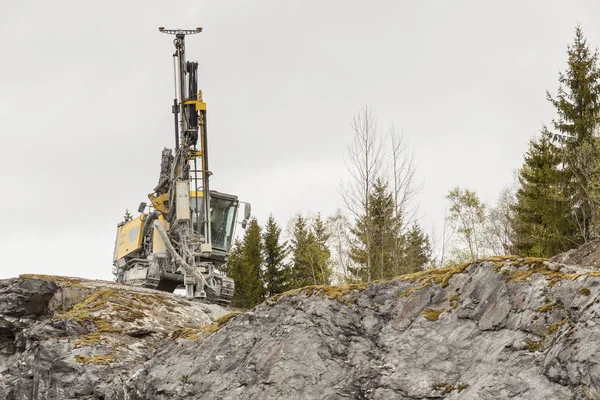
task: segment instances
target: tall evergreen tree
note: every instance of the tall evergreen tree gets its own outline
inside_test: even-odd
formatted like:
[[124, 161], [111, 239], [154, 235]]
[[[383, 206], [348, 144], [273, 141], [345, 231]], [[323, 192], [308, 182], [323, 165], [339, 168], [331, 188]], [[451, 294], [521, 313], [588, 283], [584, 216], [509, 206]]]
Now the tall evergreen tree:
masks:
[[311, 243], [311, 260], [315, 265], [315, 273], [317, 280], [321, 284], [329, 285], [331, 283], [332, 269], [331, 252], [328, 247], [327, 243], [329, 239], [330, 235], [324, 222], [318, 213], [312, 224], [311, 230], [314, 238]]
[[328, 236], [323, 222], [319, 215], [315, 220], [313, 227], [310, 227], [306, 218], [299, 214], [294, 221], [294, 229], [291, 241], [292, 247], [292, 256], [291, 281], [294, 288], [310, 285], [325, 285], [330, 283], [332, 273], [331, 269], [330, 252], [326, 244]]
[[[377, 179], [369, 196], [369, 219], [365, 216], [358, 219], [351, 231], [357, 240], [350, 250], [350, 256], [356, 265], [348, 268], [358, 281], [366, 281], [370, 279], [382, 279], [391, 277], [405, 271], [397, 271], [394, 267], [401, 264], [396, 262], [397, 258], [401, 258], [398, 243], [403, 241], [401, 231], [401, 223], [395, 212], [394, 198], [383, 179]], [[369, 269], [367, 244], [370, 244], [371, 254], [371, 272]], [[369, 230], [365, 229], [367, 225], [371, 226]], [[366, 237], [368, 232], [370, 238]]]
[[233, 269], [240, 268], [239, 265], [241, 255], [242, 247], [242, 241], [236, 238], [234, 242], [231, 247], [230, 253], [228, 258], [228, 262], [222, 265], [219, 269], [224, 273], [229, 276], [231, 274], [232, 266], [237, 266]]
[[520, 254], [526, 256], [548, 257], [566, 250], [572, 246], [570, 239], [575, 235], [575, 228], [574, 221], [571, 216], [569, 200], [564, 197], [562, 187], [562, 175], [559, 167], [561, 160], [557, 147], [553, 144], [548, 133], [543, 133], [539, 139], [531, 140], [523, 165], [519, 172], [519, 182], [520, 186], [516, 194], [515, 217], [514, 221], [515, 247]]
[[421, 269], [430, 262], [432, 251], [429, 237], [425, 234], [417, 223], [414, 223], [405, 236], [405, 247], [403, 267], [406, 269], [406, 273], [414, 272]]
[[562, 189], [572, 208], [572, 215], [578, 227], [576, 234], [565, 239], [572, 243], [571, 247], [586, 241], [599, 233], [597, 218], [600, 208], [595, 191], [591, 190], [600, 182], [600, 149], [597, 130], [600, 122], [600, 69], [598, 65], [598, 50], [591, 50], [580, 26], [576, 26], [574, 42], [567, 47], [568, 63], [566, 71], [559, 74], [559, 86], [556, 98], [547, 92], [547, 98], [556, 109], [557, 119], [553, 120], [553, 137], [560, 142], [561, 170]]
[[235, 282], [235, 287], [232, 305], [237, 307], [250, 308], [260, 303], [264, 298], [264, 289], [262, 284], [261, 267], [263, 263], [263, 253], [261, 236], [261, 229], [256, 219], [254, 218], [248, 223], [245, 234], [240, 247], [231, 253], [235, 256], [230, 258], [229, 275]]
[[315, 283], [311, 279], [311, 274], [306, 255], [308, 251], [309, 243], [309, 231], [306, 219], [300, 214], [298, 214], [293, 221], [294, 223], [293, 231], [291, 240], [292, 256], [291, 285], [293, 288], [297, 288], [313, 284]]
[[277, 224], [272, 215], [270, 215], [265, 227], [265, 231], [263, 235], [264, 246], [263, 250], [264, 258], [264, 268], [263, 279], [267, 297], [275, 294], [284, 292], [289, 286], [290, 275], [288, 266], [284, 262], [288, 252], [287, 242], [281, 242], [281, 229]]

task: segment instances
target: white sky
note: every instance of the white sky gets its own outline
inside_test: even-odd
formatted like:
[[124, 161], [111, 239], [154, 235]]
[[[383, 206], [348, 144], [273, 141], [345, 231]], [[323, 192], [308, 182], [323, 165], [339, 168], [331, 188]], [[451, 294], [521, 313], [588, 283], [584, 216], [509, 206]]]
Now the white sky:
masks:
[[323, 0], [315, 1], [65, 1], [32, 1], [4, 2], [0, 14], [0, 130], [3, 152], [0, 163], [3, 184], [0, 279], [28, 272], [110, 279], [116, 225], [127, 207], [133, 211], [157, 183], [161, 148], [173, 146], [172, 97], [172, 38], [159, 33], [156, 27], [181, 28], [204, 27], [204, 32], [186, 40], [188, 59], [200, 62], [200, 86], [208, 103], [209, 139], [213, 189], [234, 194], [251, 203], [261, 225], [271, 211], [283, 227], [295, 212], [331, 214], [341, 203], [337, 188], [345, 173], [343, 157], [353, 115], [367, 103], [376, 110], [382, 130], [392, 123], [402, 128], [419, 160], [418, 176], [426, 183], [419, 200], [421, 223], [427, 230], [434, 223], [441, 230], [446, 192], [456, 184], [476, 190], [485, 201], [493, 202], [500, 189], [512, 181], [513, 171], [520, 166], [527, 142], [554, 114], [545, 99], [545, 89], [556, 92], [558, 72], [566, 67], [566, 45], [571, 43], [576, 22], [580, 22], [592, 46], [600, 45], [600, 4], [596, 1], [385, 1]]

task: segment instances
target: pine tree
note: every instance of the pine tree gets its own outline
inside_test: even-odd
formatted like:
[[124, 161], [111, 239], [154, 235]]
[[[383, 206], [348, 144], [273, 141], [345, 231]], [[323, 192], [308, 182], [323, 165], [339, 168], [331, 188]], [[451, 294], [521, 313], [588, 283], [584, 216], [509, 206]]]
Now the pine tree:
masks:
[[240, 268], [239, 264], [241, 255], [242, 247], [242, 243], [239, 239], [235, 239], [235, 240], [231, 247], [230, 253], [228, 258], [228, 262], [220, 267], [220, 271], [226, 274], [226, 275], [230, 276], [232, 269]]
[[297, 288], [309, 285], [316, 284], [316, 279], [313, 279], [313, 275], [311, 272], [309, 255], [311, 239], [309, 236], [309, 231], [306, 219], [299, 213], [295, 218], [293, 232], [291, 240], [292, 252], [291, 286], [293, 288]]
[[555, 108], [558, 116], [553, 122], [553, 137], [562, 144], [559, 154], [562, 162], [561, 168], [562, 174], [561, 179], [564, 184], [561, 188], [564, 196], [570, 203], [578, 229], [575, 235], [567, 237], [573, 247], [599, 234], [600, 224], [597, 218], [600, 213], [600, 203], [595, 189], [600, 181], [600, 147], [598, 143], [598, 128], [600, 120], [600, 69], [598, 65], [598, 51], [591, 50], [580, 26], [576, 26], [574, 42], [568, 46], [568, 64], [565, 72], [559, 74], [559, 86], [556, 98], [547, 92], [547, 98]]
[[332, 272], [331, 267], [331, 254], [326, 242], [329, 237], [325, 225], [319, 215], [316, 217], [312, 227], [308, 225], [308, 221], [300, 214], [294, 219], [294, 229], [291, 241], [292, 247], [292, 258], [291, 279], [292, 287], [295, 288], [311, 285], [325, 285], [330, 284]]
[[266, 295], [269, 296], [286, 291], [289, 286], [289, 268], [284, 262], [288, 252], [287, 242], [281, 242], [281, 229], [276, 223], [275, 219], [270, 215], [266, 225], [263, 237], [264, 246], [263, 250], [265, 267], [263, 277]]
[[240, 245], [233, 251], [229, 261], [229, 275], [235, 282], [235, 287], [232, 305], [238, 307], [251, 308], [260, 303], [264, 298], [264, 289], [262, 283], [262, 276], [261, 269], [263, 262], [263, 251], [261, 229], [256, 219], [254, 218], [248, 223], [244, 237]]
[[[382, 279], [391, 277], [405, 271], [397, 271], [394, 267], [402, 264], [396, 261], [402, 258], [401, 247], [397, 244], [403, 242], [401, 231], [401, 221], [396, 216], [393, 196], [388, 189], [387, 184], [381, 179], [377, 179], [369, 196], [369, 221], [365, 215], [358, 219], [351, 231], [357, 240], [350, 250], [350, 257], [357, 265], [353, 267], [349, 267], [349, 271], [353, 274], [356, 280], [365, 282], [371, 279]], [[367, 243], [370, 243], [372, 271], [368, 270], [368, 262]], [[366, 225], [370, 226], [370, 230], [365, 229]], [[371, 237], [367, 239], [367, 232]]]
[[402, 264], [406, 269], [406, 273], [414, 272], [420, 270], [431, 261], [431, 253], [432, 253], [430, 241], [428, 235], [425, 234], [417, 223], [415, 222], [405, 236], [405, 242], [404, 261]]
[[562, 176], [559, 166], [561, 162], [558, 149], [552, 142], [549, 133], [543, 132], [539, 139], [531, 140], [523, 165], [519, 172], [519, 182], [520, 186], [516, 194], [514, 229], [515, 235], [515, 247], [522, 256], [548, 257], [566, 250], [572, 246], [570, 240], [575, 234], [576, 225], [571, 215], [569, 201], [563, 196], [562, 183]]
[[319, 283], [319, 284], [328, 285], [331, 283], [332, 270], [331, 259], [331, 252], [328, 247], [327, 243], [329, 239], [330, 235], [324, 222], [318, 213], [313, 223], [311, 229], [313, 236], [310, 249], [311, 249], [312, 261], [315, 266], [315, 274]]

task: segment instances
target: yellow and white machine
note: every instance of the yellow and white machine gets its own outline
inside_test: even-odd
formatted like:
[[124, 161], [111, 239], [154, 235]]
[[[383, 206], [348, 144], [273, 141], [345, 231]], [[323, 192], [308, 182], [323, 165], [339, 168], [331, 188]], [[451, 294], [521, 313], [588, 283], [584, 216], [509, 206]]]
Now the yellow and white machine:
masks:
[[[175, 97], [172, 110], [175, 124], [175, 149], [163, 149], [159, 183], [148, 196], [150, 204], [142, 203], [139, 209], [140, 215], [136, 218], [118, 224], [114, 255], [114, 264], [117, 269], [117, 281], [172, 292], [179, 286], [185, 287], [187, 298], [197, 297], [220, 303], [229, 303], [233, 295], [234, 282], [222, 272], [222, 266], [227, 262], [234, 234], [240, 202], [236, 196], [209, 190], [209, 177], [206, 104], [198, 87], [197, 62], [187, 62], [185, 58], [185, 36], [200, 33], [203, 29], [188, 30], [159, 28], [160, 32], [174, 35]], [[245, 203], [242, 227], [250, 217], [250, 204]]]

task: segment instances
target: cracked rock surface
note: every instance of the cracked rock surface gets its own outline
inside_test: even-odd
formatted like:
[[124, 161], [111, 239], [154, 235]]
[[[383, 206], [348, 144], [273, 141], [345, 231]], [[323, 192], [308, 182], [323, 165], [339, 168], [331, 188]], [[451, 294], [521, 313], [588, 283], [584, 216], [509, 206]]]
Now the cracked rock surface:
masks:
[[174, 295], [106, 282], [49, 276], [25, 276], [0, 281], [0, 399], [53, 399], [60, 400], [90, 398], [123, 398], [119, 383], [129, 378], [131, 369], [142, 364], [151, 358], [154, 350], [168, 335], [208, 325], [227, 311], [217, 306], [209, 306], [185, 300]]
[[[147, 399], [506, 399], [600, 399], [600, 271], [530, 258], [496, 257], [473, 264], [426, 271], [364, 286], [303, 288], [270, 299], [248, 312], [224, 316], [208, 314], [207, 307], [172, 296], [121, 288], [115, 298], [107, 295], [103, 306], [89, 296], [99, 292], [94, 288], [74, 300], [63, 292], [82, 290], [59, 283], [29, 278], [0, 281], [0, 399], [70, 399], [81, 398], [142, 400]], [[129, 314], [117, 306], [142, 299], [153, 302], [142, 316], [129, 309]], [[15, 300], [9, 305], [4, 302], [5, 295]], [[88, 287], [87, 281], [79, 281], [79, 286]]]

